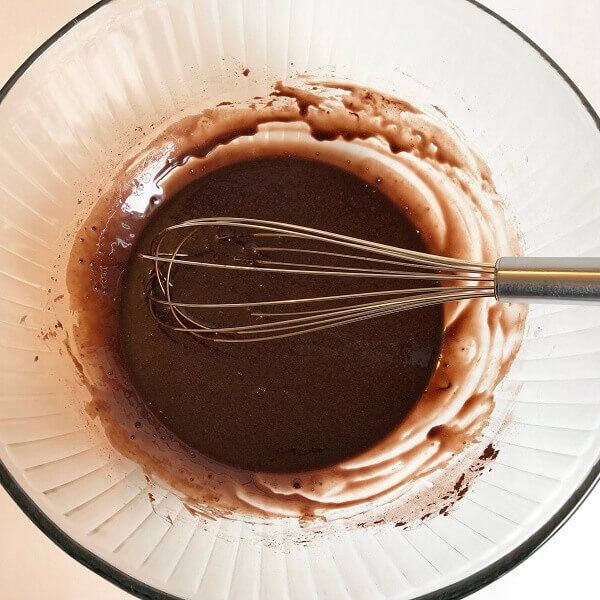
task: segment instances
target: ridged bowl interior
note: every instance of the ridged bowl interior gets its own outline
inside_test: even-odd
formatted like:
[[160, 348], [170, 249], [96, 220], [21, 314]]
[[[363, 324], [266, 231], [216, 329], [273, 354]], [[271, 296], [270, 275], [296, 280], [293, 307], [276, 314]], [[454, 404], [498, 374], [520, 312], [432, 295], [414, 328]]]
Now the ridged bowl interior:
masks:
[[460, 582], [509, 555], [548, 523], [597, 467], [600, 448], [600, 310], [588, 307], [532, 307], [521, 352], [497, 395], [499, 406], [511, 409], [512, 421], [495, 442], [500, 454], [492, 469], [475, 483], [451, 515], [434, 518], [408, 531], [387, 527], [341, 532], [302, 544], [264, 545], [241, 523], [225, 520], [205, 526], [192, 516], [169, 490], [152, 488], [154, 503], [148, 500], [149, 485], [139, 467], [112, 452], [81, 410], [87, 391], [64, 381], [76, 381], [72, 361], [52, 338], [58, 321], [71, 319], [61, 280], [52, 280], [68, 255], [69, 235], [125, 156], [173, 120], [224, 100], [246, 99], [267, 92], [274, 82], [300, 73], [348, 79], [443, 108], [490, 164], [497, 187], [506, 198], [521, 227], [529, 255], [600, 256], [600, 132], [588, 110], [559, 73], [514, 32], [471, 3], [454, 0], [380, 0], [368, 3], [357, 0], [112, 0], [73, 27], [34, 62], [0, 102], [0, 458], [12, 478], [51, 523], [107, 563], [100, 570], [118, 580], [126, 574], [134, 578], [134, 592], [143, 584], [180, 598], [239, 600], [412, 599]]

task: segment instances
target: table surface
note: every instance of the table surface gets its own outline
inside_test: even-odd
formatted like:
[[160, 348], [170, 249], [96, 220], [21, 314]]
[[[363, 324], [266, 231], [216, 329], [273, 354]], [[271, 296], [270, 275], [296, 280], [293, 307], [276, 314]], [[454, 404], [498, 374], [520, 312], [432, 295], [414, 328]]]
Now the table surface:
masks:
[[[116, 588], [79, 564], [56, 547], [31, 523], [4, 491], [0, 488], [0, 529], [2, 536], [0, 547], [0, 596], [4, 600], [36, 600], [42, 596], [47, 600], [131, 600], [133, 596]], [[596, 489], [573, 517], [551, 541], [516, 569], [484, 589], [471, 596], [472, 600], [518, 600], [531, 597], [557, 600], [569, 597], [585, 599], [597, 597], [597, 553], [594, 536], [600, 529], [600, 489]], [[483, 0], [484, 4], [506, 18], [527, 34], [551, 55], [571, 77], [600, 113], [600, 0]], [[19, 2], [0, 0], [0, 84], [5, 81], [34, 49], [65, 23], [90, 5], [90, 0], [26, 0]]]

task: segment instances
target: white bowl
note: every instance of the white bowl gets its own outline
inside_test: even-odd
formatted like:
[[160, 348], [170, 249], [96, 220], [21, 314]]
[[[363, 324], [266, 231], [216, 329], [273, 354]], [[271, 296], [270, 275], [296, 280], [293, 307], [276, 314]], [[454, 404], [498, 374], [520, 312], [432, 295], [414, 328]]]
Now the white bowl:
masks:
[[[248, 534], [246, 525], [228, 519], [206, 526], [185, 511], [171, 490], [153, 488], [154, 503], [147, 502], [148, 486], [140, 467], [110, 452], [100, 432], [90, 425], [81, 409], [87, 395], [76, 382], [70, 357], [39, 335], [69, 316], [62, 302], [54, 300], [64, 282], [50, 280], [65, 262], [68, 237], [124, 154], [143, 141], [135, 126], [152, 123], [159, 127], [224, 99], [246, 99], [264, 92], [274, 81], [304, 72], [323, 77], [345, 78], [443, 108], [490, 164], [499, 191], [506, 197], [522, 228], [529, 255], [600, 255], [600, 119], [558, 66], [519, 31], [475, 2], [452, 0], [381, 0], [367, 3], [356, 0], [115, 0], [99, 3], [63, 28], [27, 60], [0, 92], [0, 462], [0, 480], [32, 520], [63, 549], [98, 573], [142, 598], [308, 599], [313, 598], [457, 599], [488, 583], [519, 563], [552, 535], [588, 493], [600, 474], [600, 310], [587, 307], [532, 308], [522, 349], [497, 396], [499, 406], [512, 401], [512, 421], [495, 442], [500, 451], [498, 461], [470, 489], [450, 516], [439, 516], [408, 531], [390, 527], [361, 529], [319, 538], [302, 545], [263, 546]], [[231, 77], [246, 67], [251, 70], [248, 78]]]

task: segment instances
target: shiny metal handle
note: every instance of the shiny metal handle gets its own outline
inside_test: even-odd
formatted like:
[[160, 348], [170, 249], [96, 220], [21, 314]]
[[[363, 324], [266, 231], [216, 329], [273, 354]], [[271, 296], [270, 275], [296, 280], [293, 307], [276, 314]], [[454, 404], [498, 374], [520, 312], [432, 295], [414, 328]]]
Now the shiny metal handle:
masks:
[[513, 258], [501, 258], [496, 262], [495, 293], [496, 299], [503, 302], [544, 303], [561, 303], [568, 304], [600, 302], [600, 258], [556, 258], [517, 257]]

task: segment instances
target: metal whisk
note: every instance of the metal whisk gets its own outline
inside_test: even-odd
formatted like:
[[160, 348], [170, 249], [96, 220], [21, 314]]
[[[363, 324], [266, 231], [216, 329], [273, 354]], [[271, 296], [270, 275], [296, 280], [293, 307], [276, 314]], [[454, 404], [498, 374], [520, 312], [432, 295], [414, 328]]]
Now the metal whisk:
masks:
[[[495, 264], [460, 260], [413, 251], [301, 226], [262, 220], [226, 217], [193, 219], [165, 228], [154, 238], [150, 252], [139, 256], [154, 263], [146, 290], [149, 308], [155, 319], [165, 327], [218, 342], [242, 342], [261, 341], [298, 335], [348, 324], [394, 313], [448, 302], [493, 297], [502, 302], [554, 302], [561, 303], [600, 302], [600, 258], [500, 258]], [[179, 285], [189, 286], [190, 269], [225, 269], [237, 273], [261, 273], [273, 276], [357, 278], [395, 282], [397, 288], [299, 298], [259, 299], [259, 288], [254, 299], [238, 302], [199, 302], [187, 297]], [[188, 274], [179, 283], [182, 271]], [[229, 290], [237, 287], [229, 281]], [[415, 283], [415, 287], [406, 287], [407, 283]]]

